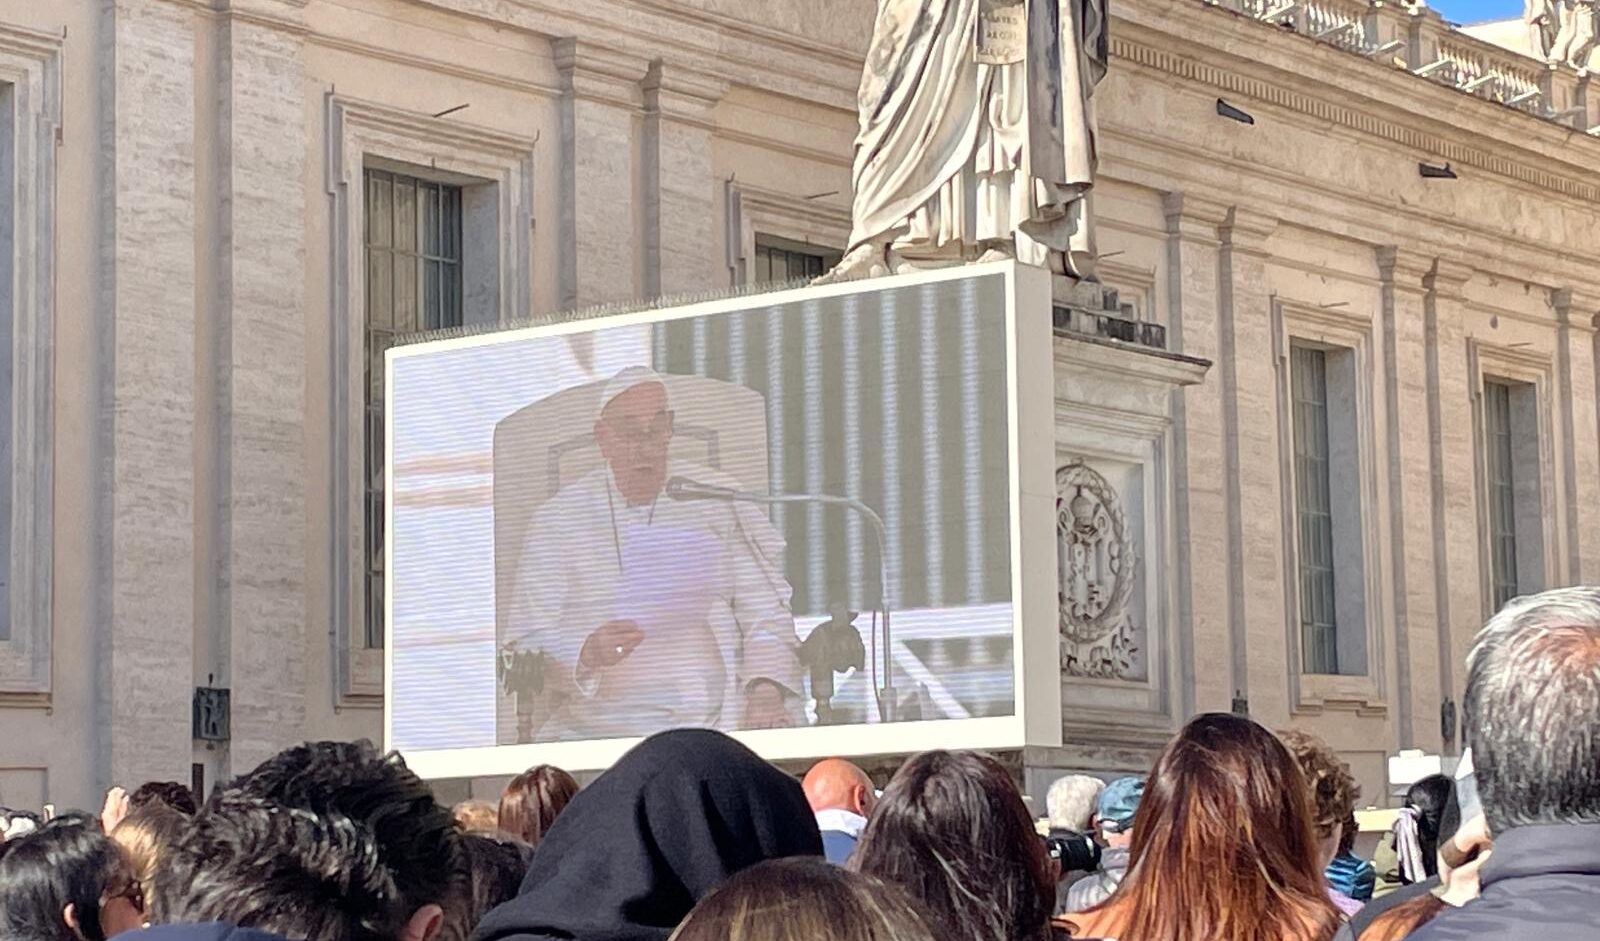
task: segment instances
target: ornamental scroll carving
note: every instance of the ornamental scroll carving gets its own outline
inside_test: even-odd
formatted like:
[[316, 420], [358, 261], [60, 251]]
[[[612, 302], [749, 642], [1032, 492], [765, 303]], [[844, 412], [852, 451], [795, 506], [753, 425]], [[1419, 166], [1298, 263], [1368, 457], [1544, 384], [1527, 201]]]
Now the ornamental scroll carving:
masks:
[[1059, 628], [1062, 639], [1062, 669], [1069, 676], [1134, 680], [1143, 678], [1143, 627], [1134, 623], [1133, 601], [1140, 561], [1125, 512], [1116, 490], [1102, 475], [1080, 460], [1060, 467], [1056, 476], [1057, 510]]

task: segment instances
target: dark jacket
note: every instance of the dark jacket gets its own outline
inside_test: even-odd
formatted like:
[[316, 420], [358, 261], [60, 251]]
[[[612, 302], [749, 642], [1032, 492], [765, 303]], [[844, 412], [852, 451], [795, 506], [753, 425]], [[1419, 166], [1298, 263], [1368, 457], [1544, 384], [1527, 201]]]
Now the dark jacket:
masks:
[[518, 897], [491, 912], [478, 926], [473, 941], [664, 941], [701, 898], [734, 874], [761, 861], [792, 856], [822, 856], [822, 843], [815, 819], [798, 782], [729, 737], [707, 730], [674, 730], [644, 740], [572, 800], [540, 842]]
[[294, 941], [272, 933], [255, 929], [243, 928], [227, 923], [214, 922], [210, 923], [157, 925], [123, 932], [113, 936], [120, 941]]
[[1410, 936], [1410, 941], [1490, 941], [1593, 941], [1600, 936], [1600, 824], [1517, 827], [1495, 837], [1492, 853], [1481, 870], [1481, 896], [1461, 908], [1448, 910]]

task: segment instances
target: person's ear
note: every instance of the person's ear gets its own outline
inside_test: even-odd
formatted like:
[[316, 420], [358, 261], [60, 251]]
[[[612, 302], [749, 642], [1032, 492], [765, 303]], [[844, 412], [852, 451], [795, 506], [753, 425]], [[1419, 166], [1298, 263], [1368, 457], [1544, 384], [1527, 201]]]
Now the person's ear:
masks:
[[82, 938], [83, 936], [75, 903], [70, 902], [63, 908], [62, 915], [63, 920], [75, 936]]
[[430, 941], [438, 936], [443, 920], [442, 908], [436, 904], [426, 904], [417, 909], [402, 928], [397, 941]]
[[870, 808], [870, 795], [865, 787], [859, 784], [852, 787], [851, 794], [851, 811], [863, 817], [868, 815]]

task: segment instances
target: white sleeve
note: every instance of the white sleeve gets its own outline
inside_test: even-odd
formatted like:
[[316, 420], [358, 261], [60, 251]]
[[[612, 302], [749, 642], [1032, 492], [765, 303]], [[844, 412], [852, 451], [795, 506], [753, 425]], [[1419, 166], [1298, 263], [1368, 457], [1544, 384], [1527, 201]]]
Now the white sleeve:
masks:
[[547, 677], [563, 677], [588, 695], [597, 681], [593, 677], [585, 684], [578, 677], [579, 654], [588, 634], [579, 626], [568, 623], [563, 614], [567, 612], [570, 576], [568, 562], [571, 554], [563, 550], [563, 527], [555, 524], [547, 510], [540, 510], [530, 524], [518, 570], [513, 615], [507, 639], [512, 649], [543, 652], [549, 665]]

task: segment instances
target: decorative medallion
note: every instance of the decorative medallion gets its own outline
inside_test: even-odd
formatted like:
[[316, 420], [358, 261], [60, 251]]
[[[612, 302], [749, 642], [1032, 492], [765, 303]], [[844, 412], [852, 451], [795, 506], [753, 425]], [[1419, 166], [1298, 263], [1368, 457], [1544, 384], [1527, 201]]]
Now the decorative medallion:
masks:
[[1080, 460], [1061, 467], [1056, 474], [1059, 571], [1059, 628], [1063, 641], [1063, 668], [1071, 675], [1125, 678], [1134, 672], [1137, 652], [1131, 605], [1138, 567], [1137, 553], [1118, 495], [1107, 479]]

